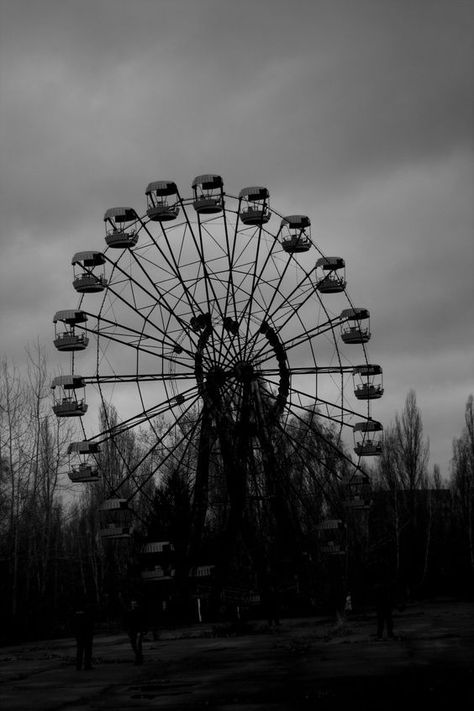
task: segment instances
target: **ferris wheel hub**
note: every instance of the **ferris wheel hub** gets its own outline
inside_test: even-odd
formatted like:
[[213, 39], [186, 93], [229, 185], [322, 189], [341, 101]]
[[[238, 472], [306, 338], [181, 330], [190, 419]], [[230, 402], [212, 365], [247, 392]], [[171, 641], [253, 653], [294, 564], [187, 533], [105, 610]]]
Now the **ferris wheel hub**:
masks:
[[255, 369], [253, 365], [250, 361], [242, 360], [236, 364], [233, 370], [234, 377], [240, 382], [249, 382], [256, 378], [256, 373]]
[[219, 366], [213, 366], [208, 372], [206, 378], [207, 383], [217, 387], [223, 385], [226, 379], [226, 374], [223, 368]]

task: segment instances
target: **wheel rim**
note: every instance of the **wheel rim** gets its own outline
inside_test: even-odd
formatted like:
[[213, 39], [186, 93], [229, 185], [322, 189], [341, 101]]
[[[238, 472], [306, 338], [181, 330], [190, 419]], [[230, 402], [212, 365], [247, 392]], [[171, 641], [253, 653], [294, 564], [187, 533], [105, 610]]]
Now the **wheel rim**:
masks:
[[[100, 294], [82, 295], [79, 306], [93, 319], [84, 329], [95, 342], [95, 373], [83, 376], [87, 384], [96, 388], [103, 407], [114, 403], [121, 419], [117, 424], [106, 417], [101, 431], [89, 436], [82, 421], [84, 439], [115, 445], [121, 472], [115, 481], [108, 482], [113, 492], [131, 499], [154, 477], [170, 467], [181, 467], [195, 483], [194, 500], [199, 499], [196, 463], [202, 449], [203, 422], [207, 417], [209, 461], [222, 455], [225, 427], [241, 443], [245, 439], [245, 455], [239, 456], [237, 445], [231, 450], [245, 470], [245, 495], [260, 496], [255, 473], [270, 448], [287, 439], [296, 456], [303, 457], [296, 438], [293, 443], [290, 422], [311, 428], [316, 420], [328, 422], [332, 430], [324, 439], [337, 456], [350, 460], [343, 451], [343, 435], [359, 420], [371, 420], [369, 401], [356, 411], [348, 383], [355, 365], [369, 364], [365, 344], [343, 350], [339, 334], [341, 311], [353, 306], [345, 288], [334, 294], [321, 293], [316, 287], [314, 271], [317, 258], [325, 256], [314, 242], [311, 251], [286, 252], [281, 245], [281, 225], [284, 217], [272, 209], [271, 219], [242, 222], [239, 216], [244, 204], [242, 198], [225, 194], [224, 208], [219, 212], [196, 214], [192, 199], [177, 195], [176, 219], [152, 220], [146, 211], [138, 220], [138, 242], [130, 249], [106, 248], [107, 288]], [[146, 425], [156, 438], [138, 463], [130, 467], [117, 443], [119, 435]], [[139, 467], [149, 467], [145, 478], [138, 476]], [[245, 407], [245, 433], [235, 434], [243, 425]], [[210, 499], [199, 506], [212, 506]]]

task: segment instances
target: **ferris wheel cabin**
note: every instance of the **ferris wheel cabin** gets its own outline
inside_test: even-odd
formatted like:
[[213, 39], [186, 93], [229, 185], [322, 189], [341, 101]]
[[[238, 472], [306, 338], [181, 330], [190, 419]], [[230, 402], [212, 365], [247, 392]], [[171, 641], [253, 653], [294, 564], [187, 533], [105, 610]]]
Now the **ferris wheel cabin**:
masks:
[[138, 241], [137, 223], [138, 217], [134, 209], [129, 207], [115, 207], [107, 210], [104, 216], [105, 229], [106, 233], [105, 240], [109, 247], [120, 249], [134, 247]]
[[[73, 288], [80, 293], [97, 293], [103, 291], [107, 285], [107, 281], [103, 270], [98, 274], [91, 273], [95, 267], [104, 265], [106, 260], [103, 253], [95, 251], [76, 252], [71, 261], [74, 272]], [[82, 271], [78, 270], [82, 267]]]
[[70, 480], [74, 483], [93, 483], [99, 480], [99, 476], [98, 467], [92, 455], [97, 454], [100, 449], [98, 443], [94, 443], [84, 440], [85, 441], [72, 442], [68, 448], [69, 461], [70, 469], [68, 473]]
[[148, 184], [146, 189], [147, 207], [147, 214], [150, 220], [160, 222], [167, 222], [176, 219], [179, 213], [178, 196], [178, 192], [176, 184], [171, 181], [156, 181]]
[[[76, 391], [85, 388], [84, 380], [81, 376], [75, 375], [63, 375], [54, 378], [51, 387], [55, 392], [53, 410], [57, 417], [81, 417], [86, 413], [88, 408], [84, 398], [78, 399]], [[59, 397], [56, 393], [56, 388], [59, 388]]]
[[224, 204], [223, 181], [221, 176], [213, 174], [197, 176], [192, 182], [192, 187], [194, 194], [194, 199], [193, 204], [194, 208], [198, 214], [216, 214], [222, 212]]
[[[350, 308], [342, 311], [339, 317], [345, 321], [341, 327], [341, 338], [345, 344], [362, 344], [368, 342], [371, 336], [370, 327], [370, 314], [368, 310], [363, 308]], [[362, 322], [368, 325], [362, 325]]]
[[344, 497], [343, 502], [345, 507], [355, 510], [369, 509], [372, 497], [370, 481], [367, 476], [360, 474], [355, 474], [348, 477], [344, 484]]
[[344, 260], [339, 257], [320, 257], [316, 263], [316, 288], [321, 293], [330, 294], [343, 292], [346, 287], [345, 264]]
[[111, 498], [104, 501], [99, 508], [99, 534], [104, 539], [112, 539], [129, 538], [131, 534], [133, 514], [126, 499], [118, 498]]
[[[53, 320], [55, 331], [54, 345], [58, 351], [67, 352], [81, 351], [87, 348], [89, 341], [88, 337], [83, 333], [77, 334], [75, 331], [76, 324], [87, 322], [87, 316], [84, 311], [76, 310], [63, 310], [56, 312]], [[58, 323], [62, 323], [69, 327], [67, 331], [58, 332]]]
[[169, 541], [154, 541], [145, 544], [141, 552], [142, 563], [141, 578], [147, 582], [159, 582], [165, 580], [172, 580], [175, 574], [175, 570], [172, 566], [172, 561], [174, 554], [174, 545]]
[[353, 428], [354, 444], [354, 451], [359, 456], [379, 456], [382, 452], [382, 444], [383, 428], [380, 422], [369, 420], [369, 421], [356, 423]]
[[304, 215], [291, 215], [283, 218], [280, 225], [281, 235], [281, 240], [282, 248], [289, 254], [305, 252], [309, 250], [312, 246], [311, 237], [311, 222], [309, 217]]
[[340, 555], [345, 553], [346, 541], [346, 530], [343, 521], [339, 519], [326, 519], [320, 523], [317, 527], [320, 551], [323, 553], [331, 555]]
[[158, 564], [154, 564], [156, 565], [149, 566], [143, 569], [140, 573], [142, 580], [149, 582], [154, 582], [166, 580], [173, 580], [175, 573], [175, 569], [168, 569]]
[[360, 400], [366, 400], [379, 399], [384, 394], [383, 381], [383, 372], [381, 366], [368, 364], [364, 365], [356, 366], [353, 371], [354, 391], [355, 397]]
[[266, 223], [270, 220], [271, 214], [269, 207], [269, 192], [266, 187], [247, 187], [242, 189], [239, 194], [239, 205], [241, 206], [243, 201], [247, 202], [247, 207], [240, 207], [239, 212], [239, 216], [242, 223], [249, 226], [258, 226]]

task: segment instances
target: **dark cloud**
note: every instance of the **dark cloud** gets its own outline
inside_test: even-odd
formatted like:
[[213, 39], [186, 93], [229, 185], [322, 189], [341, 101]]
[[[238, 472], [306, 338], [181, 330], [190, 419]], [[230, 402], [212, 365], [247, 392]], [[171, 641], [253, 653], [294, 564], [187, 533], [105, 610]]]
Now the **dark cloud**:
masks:
[[[0, 0], [1, 50], [2, 201], [1, 224], [2, 262], [0, 280], [4, 352], [16, 356], [28, 340], [50, 337], [52, 313], [76, 303], [71, 284], [70, 258], [75, 251], [103, 246], [102, 216], [108, 207], [123, 204], [143, 209], [145, 184], [154, 179], [173, 178], [187, 194], [194, 174], [222, 172], [227, 190], [236, 194], [244, 184], [267, 184], [271, 190], [274, 207], [283, 214], [303, 212], [312, 216], [314, 237], [326, 253], [341, 254], [347, 262], [351, 298], [373, 312], [373, 361], [383, 363], [390, 386], [379, 411], [387, 418], [401, 408], [408, 387], [422, 388], [419, 397], [434, 432], [441, 432], [440, 401], [446, 414], [443, 443], [455, 434], [471, 384], [467, 366], [472, 324], [472, 161], [472, 3], [461, 0], [414, 0], [408, 3], [379, 0], [280, 1], [162, 0], [81, 0]], [[436, 458], [448, 462], [445, 448]]]

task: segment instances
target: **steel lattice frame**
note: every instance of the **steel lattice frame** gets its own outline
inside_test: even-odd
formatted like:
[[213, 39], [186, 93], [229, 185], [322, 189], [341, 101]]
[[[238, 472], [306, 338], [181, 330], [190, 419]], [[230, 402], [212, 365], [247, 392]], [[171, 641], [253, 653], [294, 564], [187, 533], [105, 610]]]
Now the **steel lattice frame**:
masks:
[[[147, 213], [136, 215], [137, 243], [129, 248], [104, 248], [106, 288], [100, 293], [82, 295], [78, 307], [88, 318], [76, 328], [90, 337], [88, 355], [73, 353], [73, 372], [80, 372], [88, 393], [94, 387], [104, 405], [112, 403], [118, 410], [120, 420], [91, 435], [87, 433], [87, 418], [81, 418], [84, 439], [99, 445], [117, 440], [120, 433], [146, 425], [156, 434], [140, 461], [129, 468], [110, 494], [120, 495], [125, 489], [128, 500], [167, 467], [187, 468], [194, 485], [194, 529], [201, 527], [209, 507], [209, 472], [218, 459], [231, 474], [226, 491], [240, 513], [249, 492], [256, 499], [263, 494], [259, 470], [277, 466], [273, 456], [282, 437], [304, 466], [304, 450], [292, 437], [290, 421], [310, 427], [315, 419], [330, 426], [327, 442], [337, 456], [350, 461], [355, 471], [360, 462], [347, 454], [344, 432], [352, 433], [354, 422], [371, 422], [370, 401], [355, 401], [351, 377], [355, 366], [369, 366], [365, 343], [346, 345], [341, 341], [340, 329], [347, 320], [346, 312], [354, 307], [345, 288], [337, 294], [322, 294], [316, 287], [315, 261], [325, 256], [317, 244], [303, 252], [286, 251], [282, 246], [284, 217], [272, 208], [270, 221], [246, 226], [240, 218], [246, 199], [222, 193], [223, 210], [215, 214], [198, 214], [193, 205], [193, 197], [183, 197], [176, 191], [176, 220], [152, 221]], [[93, 274], [93, 268], [84, 266], [84, 274]], [[147, 476], [136, 476], [146, 466]], [[229, 481], [239, 479], [233, 490]], [[95, 366], [89, 358], [94, 351]]]

